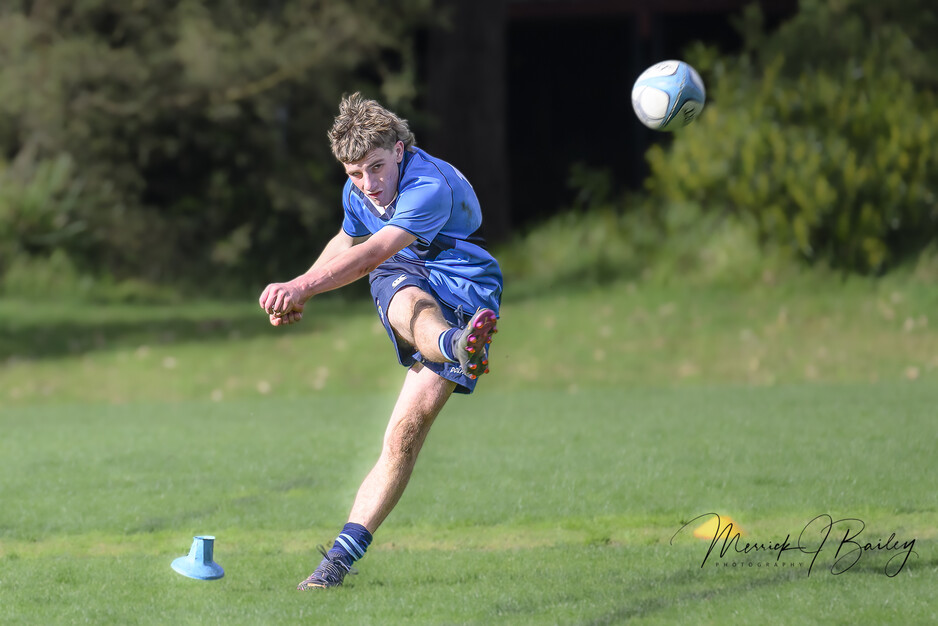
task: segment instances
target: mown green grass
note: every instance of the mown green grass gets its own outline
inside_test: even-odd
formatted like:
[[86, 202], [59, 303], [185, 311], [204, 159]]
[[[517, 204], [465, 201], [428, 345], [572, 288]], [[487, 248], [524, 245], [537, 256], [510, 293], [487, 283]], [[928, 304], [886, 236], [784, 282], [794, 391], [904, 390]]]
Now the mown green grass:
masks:
[[[931, 623], [938, 617], [933, 589], [938, 567], [938, 464], [935, 460], [938, 342], [927, 317], [937, 303], [934, 289], [900, 284], [832, 283], [731, 290], [621, 285], [608, 289], [506, 302], [491, 375], [473, 397], [455, 397], [433, 429], [407, 492], [346, 587], [329, 594], [299, 594], [292, 589], [316, 565], [315, 545], [329, 542], [343, 521], [358, 484], [374, 460], [402, 372], [395, 369], [383, 334], [367, 305], [327, 300], [296, 329], [270, 329], [252, 306], [202, 303], [183, 308], [63, 307], [32, 317], [23, 303], [0, 303], [5, 361], [0, 377], [0, 623], [472, 623], [885, 623]], [[890, 551], [870, 551], [845, 574], [831, 574], [840, 524], [808, 576], [808, 555], [786, 552], [772, 568], [775, 553], [706, 555], [708, 544], [680, 526], [710, 511], [731, 516], [746, 533], [742, 541], [779, 542], [820, 514], [864, 520], [863, 540], [915, 539], [915, 553], [897, 577], [885, 575]], [[213, 534], [226, 578], [211, 583], [184, 579], [168, 567], [197, 534]], [[559, 347], [544, 338], [552, 332], [569, 336]]]
[[[3, 621], [126, 623], [284, 623], [315, 614], [358, 623], [617, 623], [632, 617], [664, 622], [692, 613], [697, 621], [777, 618], [929, 621], [936, 608], [928, 599], [937, 572], [938, 480], [933, 470], [934, 411], [938, 390], [904, 383], [871, 386], [805, 385], [767, 389], [717, 387], [638, 391], [488, 393], [453, 403], [436, 426], [403, 502], [381, 530], [357, 577], [335, 596], [298, 595], [291, 588], [315, 565], [314, 544], [329, 540], [345, 516], [351, 496], [375, 454], [377, 442], [359, 433], [378, 433], [392, 396], [371, 395], [222, 403], [200, 402], [101, 407], [55, 405], [4, 410], [0, 577]], [[887, 552], [869, 553], [851, 572], [832, 576], [833, 542], [809, 577], [805, 555], [781, 560], [799, 565], [763, 570], [770, 557], [731, 558], [742, 565], [724, 570], [715, 554], [702, 569], [708, 543], [677, 533], [683, 523], [710, 510], [733, 516], [753, 540], [776, 541], [797, 533], [817, 514], [865, 521], [864, 537], [916, 539], [916, 554], [897, 578], [886, 577]], [[173, 573], [168, 563], [185, 553], [194, 534], [216, 534], [216, 558], [228, 571], [223, 582], [192, 582]]]
[[[768, 386], [780, 384], [897, 381], [925, 384], [938, 383], [938, 288], [909, 281], [873, 281], [807, 277], [778, 285], [766, 283], [743, 289], [677, 285], [652, 286], [630, 283], [580, 290], [557, 290], [535, 299], [505, 300], [492, 362], [494, 376], [485, 381], [485, 390], [674, 386], [713, 384]], [[270, 327], [253, 300], [234, 303], [200, 302], [183, 306], [100, 306], [0, 301], [0, 402], [8, 406], [70, 401], [117, 404], [143, 400], [242, 399], [270, 396], [305, 396], [367, 389], [394, 392], [403, 379], [371, 304], [325, 298], [312, 302], [301, 325], [281, 329]]]

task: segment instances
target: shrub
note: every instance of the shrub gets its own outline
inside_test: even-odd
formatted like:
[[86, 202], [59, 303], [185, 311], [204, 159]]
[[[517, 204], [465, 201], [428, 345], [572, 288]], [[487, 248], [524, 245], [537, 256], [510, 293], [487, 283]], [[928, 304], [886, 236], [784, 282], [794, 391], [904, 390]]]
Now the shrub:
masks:
[[708, 107], [695, 125], [676, 135], [670, 144], [651, 147], [647, 156], [652, 171], [646, 185], [653, 197], [669, 202], [694, 202], [712, 211], [728, 211], [753, 226], [760, 242], [789, 247], [807, 260], [858, 272], [877, 272], [921, 248], [938, 235], [938, 207], [933, 184], [938, 178], [938, 103], [924, 59], [933, 53], [935, 44], [919, 35], [913, 16], [934, 17], [926, 5], [919, 12], [900, 2], [907, 11], [885, 16], [874, 3], [859, 0], [834, 3], [804, 1], [800, 14], [771, 37], [758, 30], [758, 12], [750, 9], [742, 23], [750, 41], [745, 55], [724, 60], [700, 46], [690, 55], [708, 83]]
[[578, 191], [575, 206], [537, 226], [496, 253], [506, 277], [507, 290], [516, 296], [558, 287], [587, 287], [625, 280], [637, 280], [660, 283], [678, 280], [686, 283], [723, 284], [750, 284], [786, 269], [784, 260], [758, 247], [751, 228], [739, 220], [705, 209], [693, 202], [668, 202], [663, 204], [640, 194], [613, 195], [612, 175], [607, 171], [595, 172], [578, 164], [573, 166], [569, 184]]
[[[80, 272], [166, 283], [184, 279], [217, 290], [221, 274], [242, 286], [276, 274], [298, 271], [297, 262], [334, 233], [341, 170], [330, 154], [325, 134], [342, 93], [357, 90], [380, 97], [406, 114], [415, 93], [412, 44], [418, 26], [434, 19], [430, 0], [410, 2], [289, 0], [278, 2], [237, 0], [131, 3], [120, 0], [76, 0], [72, 2], [5, 2], [0, 9], [0, 195], [0, 276], [11, 266], [13, 256], [28, 255], [40, 261], [61, 249]], [[30, 207], [16, 206], [24, 198]]]

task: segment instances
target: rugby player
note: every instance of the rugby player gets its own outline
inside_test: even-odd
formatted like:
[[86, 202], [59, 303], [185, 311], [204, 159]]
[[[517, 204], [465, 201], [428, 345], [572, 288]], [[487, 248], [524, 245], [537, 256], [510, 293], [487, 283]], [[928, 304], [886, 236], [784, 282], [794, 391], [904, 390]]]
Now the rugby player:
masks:
[[498, 262], [486, 251], [478, 234], [482, 219], [479, 202], [469, 182], [456, 168], [418, 148], [407, 122], [377, 103], [356, 93], [343, 98], [329, 135], [332, 150], [348, 177], [342, 192], [343, 224], [307, 272], [287, 282], [269, 284], [258, 299], [274, 327], [299, 322], [311, 297], [368, 276], [375, 307], [395, 349], [399, 363], [408, 369], [387, 427], [380, 456], [358, 490], [347, 521], [330, 550], [320, 549], [324, 557], [313, 573], [297, 587], [301, 590], [337, 587], [365, 553], [375, 533], [402, 496], [431, 425], [453, 393], [472, 394], [479, 376], [488, 372], [488, 345], [496, 331], [503, 281]]

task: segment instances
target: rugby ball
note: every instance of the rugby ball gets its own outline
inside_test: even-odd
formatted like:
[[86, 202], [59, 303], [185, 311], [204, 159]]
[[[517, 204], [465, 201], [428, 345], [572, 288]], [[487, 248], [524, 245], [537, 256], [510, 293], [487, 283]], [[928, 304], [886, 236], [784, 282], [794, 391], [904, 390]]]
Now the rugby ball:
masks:
[[694, 121], [700, 114], [704, 106], [706, 96], [704, 83], [695, 69], [685, 62], [677, 60], [667, 60], [653, 65], [640, 74], [634, 83], [631, 98], [634, 111], [641, 123], [654, 130], [663, 131], [672, 131], [687, 125]]

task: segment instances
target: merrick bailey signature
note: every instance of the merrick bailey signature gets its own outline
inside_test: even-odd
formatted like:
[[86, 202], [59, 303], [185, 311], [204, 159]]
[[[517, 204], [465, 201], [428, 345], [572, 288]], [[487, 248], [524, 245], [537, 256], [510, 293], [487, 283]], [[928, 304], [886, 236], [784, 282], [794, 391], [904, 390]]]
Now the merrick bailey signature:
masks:
[[[915, 538], [900, 542], [893, 532], [886, 540], [873, 542], [861, 540], [860, 537], [867, 525], [861, 520], [856, 518], [846, 518], [835, 520], [828, 514], [818, 515], [806, 524], [793, 544], [789, 533], [783, 541], [754, 542], [742, 542], [740, 531], [734, 532], [732, 521], [724, 524], [717, 513], [708, 513], [698, 516], [683, 525], [672, 537], [670, 544], [688, 526], [704, 518], [713, 516], [717, 522], [717, 529], [701, 563], [702, 569], [722, 538], [717, 558], [723, 558], [732, 550], [738, 554], [749, 554], [763, 552], [777, 552], [776, 563], [788, 551], [813, 555], [808, 570], [809, 577], [819, 554], [836, 546], [830, 571], [835, 576], [850, 570], [869, 552], [895, 552], [884, 564], [884, 572], [887, 577], [895, 577], [904, 569], [914, 551]], [[836, 526], [837, 531], [830, 545], [827, 544]]]

